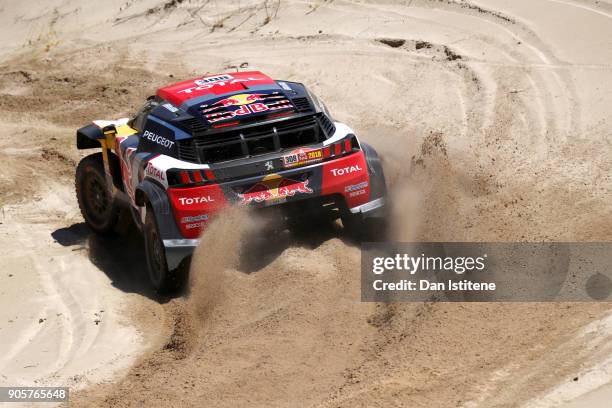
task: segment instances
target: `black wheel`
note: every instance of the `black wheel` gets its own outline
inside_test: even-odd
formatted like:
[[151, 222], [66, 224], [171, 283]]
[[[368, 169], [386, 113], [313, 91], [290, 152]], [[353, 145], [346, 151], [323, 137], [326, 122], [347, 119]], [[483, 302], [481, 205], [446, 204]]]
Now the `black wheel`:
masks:
[[176, 270], [168, 270], [164, 246], [157, 225], [152, 207], [147, 206], [146, 210], [145, 221], [143, 229], [145, 241], [145, 246], [148, 270], [151, 283], [155, 290], [159, 293], [164, 293], [173, 292], [179, 290], [184, 286], [186, 274], [186, 266], [182, 263]]
[[348, 235], [357, 241], [362, 242], [381, 242], [387, 240], [388, 236], [388, 223], [386, 217], [365, 217], [361, 214], [346, 214], [342, 216], [342, 223], [345, 230]]
[[97, 233], [103, 235], [108, 235], [114, 233], [119, 214], [119, 209], [112, 195], [111, 190], [107, 184], [104, 169], [102, 156], [101, 152], [82, 158], [76, 170], [75, 184], [77, 199], [83, 217], [90, 228]]
[[287, 219], [286, 224], [287, 228], [293, 233], [297, 235], [305, 235], [311, 233], [314, 231], [320, 231], [329, 229], [338, 217], [338, 216], [322, 212], [312, 214], [306, 217], [291, 217]]

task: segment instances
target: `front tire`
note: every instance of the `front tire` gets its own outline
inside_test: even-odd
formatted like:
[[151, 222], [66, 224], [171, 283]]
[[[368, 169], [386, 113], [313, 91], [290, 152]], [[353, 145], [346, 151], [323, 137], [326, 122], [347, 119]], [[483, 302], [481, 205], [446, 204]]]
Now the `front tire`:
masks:
[[84, 157], [77, 166], [75, 178], [75, 186], [77, 198], [80, 210], [87, 225], [95, 232], [101, 235], [109, 235], [114, 234], [119, 215], [119, 208], [115, 201], [110, 188], [107, 184], [101, 152]]
[[169, 271], [165, 254], [165, 248], [160, 234], [152, 207], [148, 206], [146, 208], [145, 222], [143, 227], [147, 264], [150, 281], [153, 287], [157, 293], [165, 293], [177, 291], [183, 288], [186, 279], [186, 267], [183, 263], [177, 268]]

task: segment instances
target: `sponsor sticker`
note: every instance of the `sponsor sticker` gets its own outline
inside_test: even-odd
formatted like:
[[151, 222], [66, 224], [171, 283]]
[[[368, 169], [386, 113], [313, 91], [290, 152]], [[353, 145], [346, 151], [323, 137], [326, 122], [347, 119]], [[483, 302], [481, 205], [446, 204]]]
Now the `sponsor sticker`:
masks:
[[[259, 101], [267, 97], [272, 96], [267, 94], [248, 93], [236, 94], [221, 100], [211, 105], [213, 107], [203, 110], [204, 112], [209, 110], [216, 109], [220, 107], [237, 106], [249, 104]], [[202, 107], [206, 107], [209, 105], [205, 105]]]
[[283, 165], [286, 168], [301, 166], [306, 164], [318, 162], [322, 160], [323, 156], [321, 149], [310, 150], [302, 149], [294, 151], [289, 154], [282, 157]]
[[228, 97], [209, 105], [202, 105], [200, 108], [207, 121], [212, 122], [231, 119], [235, 117], [282, 109], [292, 109], [293, 105], [289, 101], [282, 93], [276, 92], [270, 94], [248, 93], [237, 94]]
[[143, 134], [143, 138], [147, 139], [153, 142], [162, 146], [171, 149], [175, 142], [168, 139], [160, 135], [158, 135], [150, 131], [146, 130], [145, 130]]
[[281, 88], [285, 90], [292, 91], [292, 90], [288, 84], [284, 82], [280, 81], [278, 83]]
[[[204, 80], [209, 78], [203, 78], [199, 80], [194, 81], [196, 86], [190, 87], [177, 91], [177, 93], [182, 93], [191, 94], [191, 93], [208, 89], [218, 86], [225, 87], [223, 86], [232, 85], [238, 83], [253, 81], [264, 81], [268, 79], [265, 77], [259, 77], [237, 78], [232, 78], [226, 79], [219, 79], [205, 82]], [[211, 78], [218, 78], [223, 76], [221, 74], [220, 76], [212, 77]]]
[[208, 214], [200, 214], [202, 215], [190, 216], [186, 216], [181, 218], [181, 223], [192, 223], [201, 221], [205, 221], [209, 218]]
[[333, 175], [334, 176], [341, 176], [354, 173], [359, 172], [363, 170], [359, 164], [351, 166], [349, 166], [342, 168], [330, 169], [330, 171]]
[[148, 163], [145, 169], [145, 173], [146, 175], [162, 182], [163, 183], [165, 183], [166, 179], [165, 178], [165, 172], [155, 167], [150, 163]]
[[173, 105], [169, 103], [165, 103], [160, 106], [162, 106], [168, 110], [174, 113], [178, 111], [179, 109]]
[[350, 192], [358, 190], [365, 189], [368, 185], [369, 184], [368, 181], [366, 181], [353, 185], [349, 185], [345, 187], [345, 192]]
[[195, 85], [201, 86], [206, 84], [224, 81], [229, 81], [233, 79], [234, 79], [234, 77], [228, 74], [225, 74], [221, 75], [206, 77], [194, 81]]
[[204, 222], [198, 222], [196, 223], [186, 224], [185, 227], [187, 229], [201, 228], [204, 224]]
[[209, 195], [210, 196], [192, 197], [193, 198], [185, 197], [179, 197], [178, 199], [181, 205], [189, 205], [214, 202], [215, 200]]
[[238, 194], [241, 203], [245, 204], [249, 204], [253, 202], [260, 203], [275, 204], [285, 202], [288, 197], [292, 197], [298, 194], [310, 194], [314, 192], [309, 186], [309, 179], [301, 181], [285, 178], [277, 174], [272, 174], [265, 177], [259, 182], [252, 186], [242, 194]]

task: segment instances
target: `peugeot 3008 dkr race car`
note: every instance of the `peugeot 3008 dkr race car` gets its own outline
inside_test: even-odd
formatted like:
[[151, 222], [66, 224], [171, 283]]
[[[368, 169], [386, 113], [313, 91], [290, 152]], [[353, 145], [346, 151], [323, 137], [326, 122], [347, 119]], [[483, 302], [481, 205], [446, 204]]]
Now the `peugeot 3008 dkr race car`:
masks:
[[274, 80], [260, 72], [252, 71], [205, 76], [170, 85], [157, 90], [134, 117], [111, 121], [97, 120], [77, 131], [77, 149], [101, 148], [101, 152], [83, 158], [76, 171], [76, 193], [83, 217], [92, 230], [103, 235], [114, 232], [121, 209], [129, 209], [138, 228], [143, 232], [149, 273], [152, 284], [160, 292], [180, 286], [199, 235], [218, 211], [232, 203], [260, 207], [281, 206], [284, 214], [315, 218], [322, 212], [339, 214], [346, 229], [356, 230], [371, 217], [380, 217], [383, 213], [386, 193], [384, 175], [376, 152], [368, 144], [361, 143], [349, 126], [333, 120], [323, 104], [302, 83]]

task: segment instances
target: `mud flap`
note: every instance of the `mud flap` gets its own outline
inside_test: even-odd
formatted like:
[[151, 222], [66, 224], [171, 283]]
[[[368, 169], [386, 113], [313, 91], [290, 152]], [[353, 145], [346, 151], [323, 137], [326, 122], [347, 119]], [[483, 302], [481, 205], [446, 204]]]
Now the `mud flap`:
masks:
[[183, 238], [176, 224], [170, 203], [167, 194], [163, 188], [148, 180], [145, 180], [136, 187], [137, 200], [137, 204], [143, 207], [142, 215], [143, 219], [146, 211], [146, 203], [149, 203], [153, 211], [161, 239], [164, 245], [168, 270], [174, 270], [180, 265], [182, 261], [191, 256], [199, 240]]
[[361, 206], [359, 213], [361, 213], [363, 217], [372, 218], [386, 218], [386, 210], [387, 206], [385, 202], [387, 194], [386, 183], [382, 166], [381, 161], [377, 153], [373, 147], [365, 143], [361, 143], [361, 147], [365, 157], [369, 176], [370, 178], [370, 197], [369, 202]]

